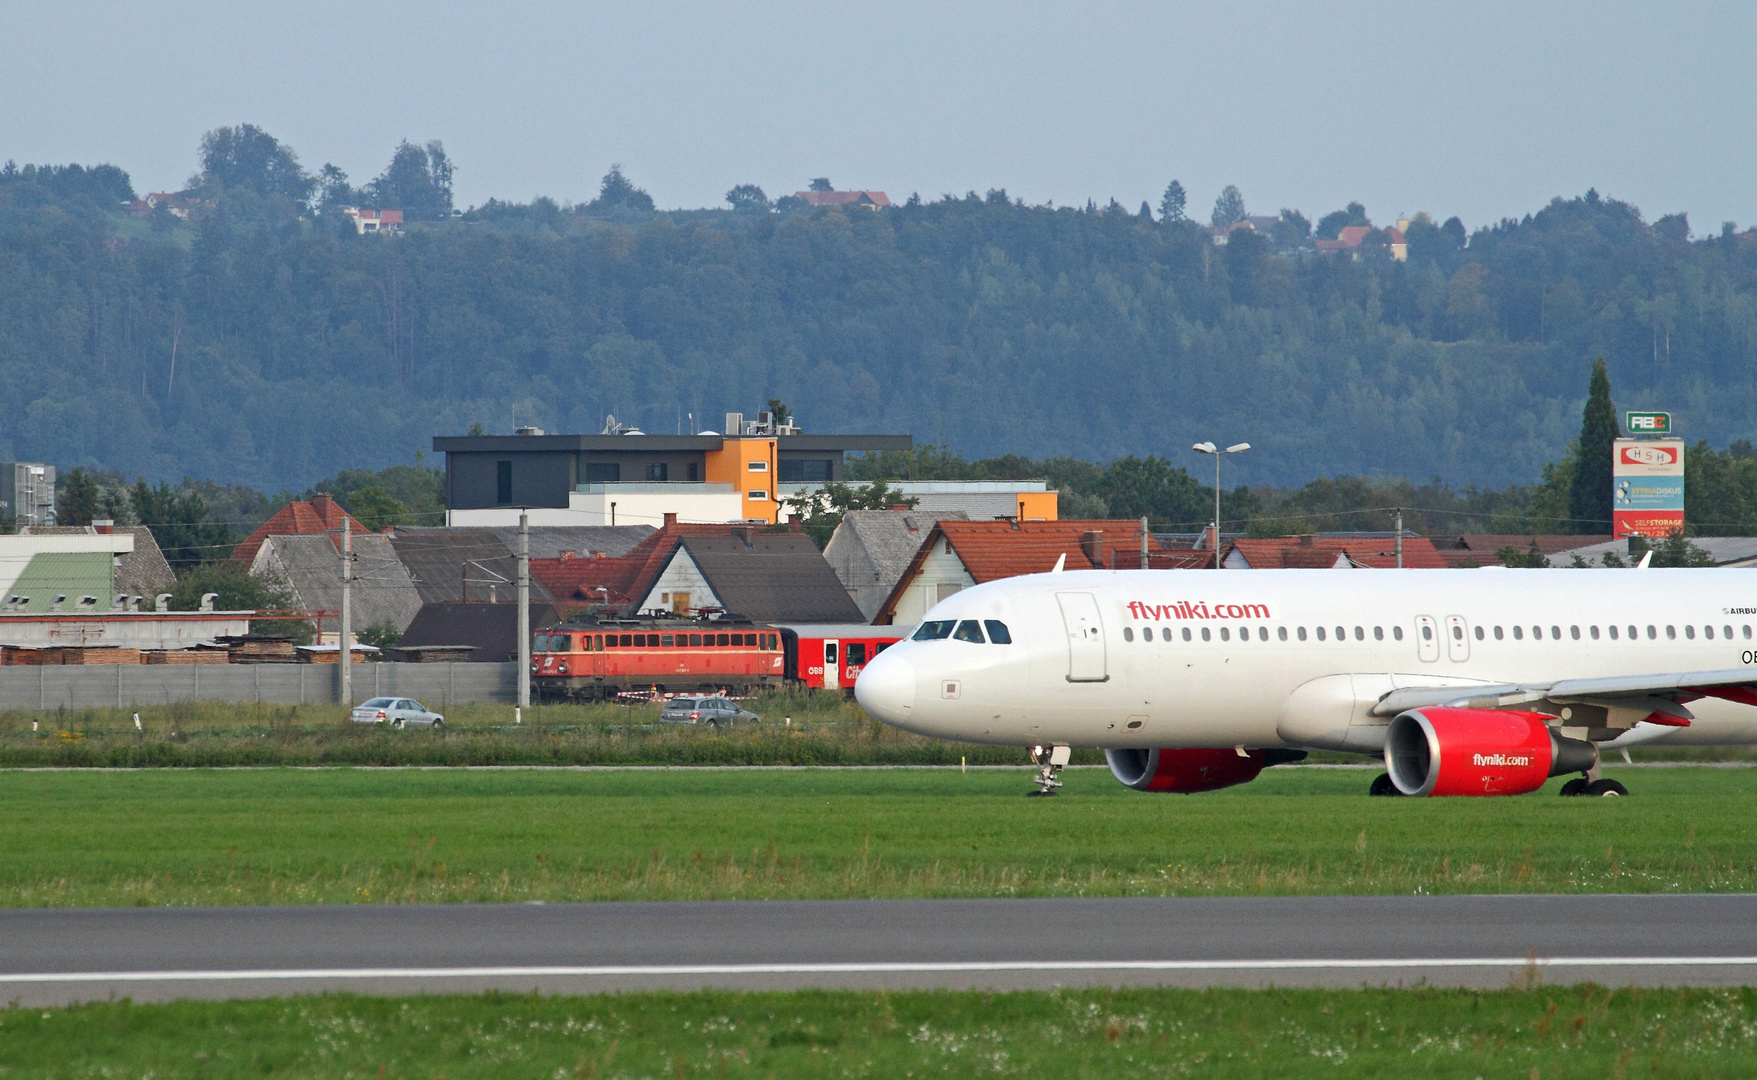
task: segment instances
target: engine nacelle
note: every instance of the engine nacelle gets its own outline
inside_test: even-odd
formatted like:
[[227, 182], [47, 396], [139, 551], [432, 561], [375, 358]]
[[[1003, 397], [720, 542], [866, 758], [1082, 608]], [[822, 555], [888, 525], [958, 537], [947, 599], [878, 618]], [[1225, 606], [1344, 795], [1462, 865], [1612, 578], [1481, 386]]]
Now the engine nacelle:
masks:
[[1232, 786], [1254, 780], [1264, 767], [1305, 758], [1305, 752], [1279, 749], [1250, 749], [1242, 757], [1235, 748], [1194, 748], [1190, 749], [1106, 749], [1106, 758], [1113, 776], [1124, 785], [1138, 791], [1169, 793], [1194, 793]]
[[1387, 729], [1384, 757], [1389, 778], [1400, 793], [1407, 796], [1447, 795], [1476, 796], [1523, 794], [1538, 789], [1550, 777], [1589, 769], [1597, 762], [1597, 748], [1591, 743], [1559, 737], [1548, 725], [1548, 715], [1521, 711], [1433, 707], [1399, 713]]

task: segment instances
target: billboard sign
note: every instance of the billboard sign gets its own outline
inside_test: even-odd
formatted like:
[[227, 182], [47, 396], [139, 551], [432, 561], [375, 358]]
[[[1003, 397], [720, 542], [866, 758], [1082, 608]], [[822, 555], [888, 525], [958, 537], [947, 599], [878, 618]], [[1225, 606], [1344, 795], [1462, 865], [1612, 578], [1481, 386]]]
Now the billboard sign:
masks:
[[1638, 412], [1630, 411], [1625, 414], [1626, 421], [1625, 426], [1626, 430], [1633, 435], [1652, 436], [1672, 434], [1671, 414], [1667, 412]]
[[1613, 451], [1613, 534], [1620, 539], [1634, 532], [1649, 537], [1663, 537], [1681, 530], [1684, 524], [1684, 444], [1682, 439], [1616, 439]]

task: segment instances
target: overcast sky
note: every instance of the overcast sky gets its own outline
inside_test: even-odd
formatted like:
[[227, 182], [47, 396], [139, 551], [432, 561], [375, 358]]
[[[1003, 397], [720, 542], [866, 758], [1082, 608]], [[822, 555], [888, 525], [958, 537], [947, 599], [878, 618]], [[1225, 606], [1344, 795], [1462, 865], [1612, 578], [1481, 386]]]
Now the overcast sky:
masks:
[[1204, 218], [1223, 184], [1238, 184], [1254, 214], [1295, 206], [1312, 218], [1358, 198], [1382, 224], [1401, 211], [1460, 215], [1471, 228], [1592, 187], [1639, 205], [1647, 217], [1686, 210], [1698, 235], [1756, 221], [1757, 5], [1746, 3], [1302, 3], [1279, 0], [1194, 4], [1088, 0], [1083, 4], [1001, 3], [550, 3], [127, 3], [0, 1], [0, 156], [24, 163], [112, 162], [129, 170], [139, 191], [175, 188], [193, 171], [199, 136], [214, 126], [252, 121], [293, 146], [309, 169], [333, 161], [360, 183], [381, 172], [398, 140], [442, 139], [455, 164], [458, 205], [498, 198], [586, 201], [615, 161], [663, 207], [717, 206], [732, 184], [755, 182], [776, 198], [818, 176], [903, 197], [1003, 187], [1028, 201], [1154, 203], [1174, 176], [1189, 190], [1192, 215]]

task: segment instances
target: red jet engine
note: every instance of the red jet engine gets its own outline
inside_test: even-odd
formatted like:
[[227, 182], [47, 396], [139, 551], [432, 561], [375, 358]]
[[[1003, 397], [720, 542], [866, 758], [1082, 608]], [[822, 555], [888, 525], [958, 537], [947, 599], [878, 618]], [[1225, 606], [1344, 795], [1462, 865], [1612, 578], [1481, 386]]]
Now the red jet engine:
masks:
[[1481, 796], [1522, 794], [1538, 789], [1549, 777], [1588, 770], [1597, 762], [1597, 749], [1592, 743], [1560, 737], [1547, 724], [1553, 717], [1524, 711], [1431, 707], [1400, 713], [1388, 727], [1384, 755], [1388, 774], [1397, 791], [1406, 796]]
[[1114, 777], [1124, 785], [1138, 791], [1164, 793], [1197, 793], [1236, 785], [1254, 780], [1264, 767], [1304, 758], [1305, 752], [1279, 749], [1249, 749], [1243, 757], [1235, 748], [1190, 748], [1186, 749], [1106, 749], [1106, 758]]

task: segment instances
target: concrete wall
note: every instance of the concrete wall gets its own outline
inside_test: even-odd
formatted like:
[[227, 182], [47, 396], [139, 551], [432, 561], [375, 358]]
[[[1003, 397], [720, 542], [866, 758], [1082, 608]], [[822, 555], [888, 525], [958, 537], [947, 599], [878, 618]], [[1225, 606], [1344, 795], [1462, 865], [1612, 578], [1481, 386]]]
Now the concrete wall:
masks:
[[[334, 703], [338, 700], [339, 666], [306, 664], [260, 665], [168, 665], [0, 666], [0, 709], [37, 711], [67, 708], [123, 707], [200, 700], [294, 704]], [[516, 663], [366, 663], [353, 666], [352, 691], [356, 703], [381, 695], [409, 696], [438, 711], [456, 702], [511, 703], [516, 700]]]

